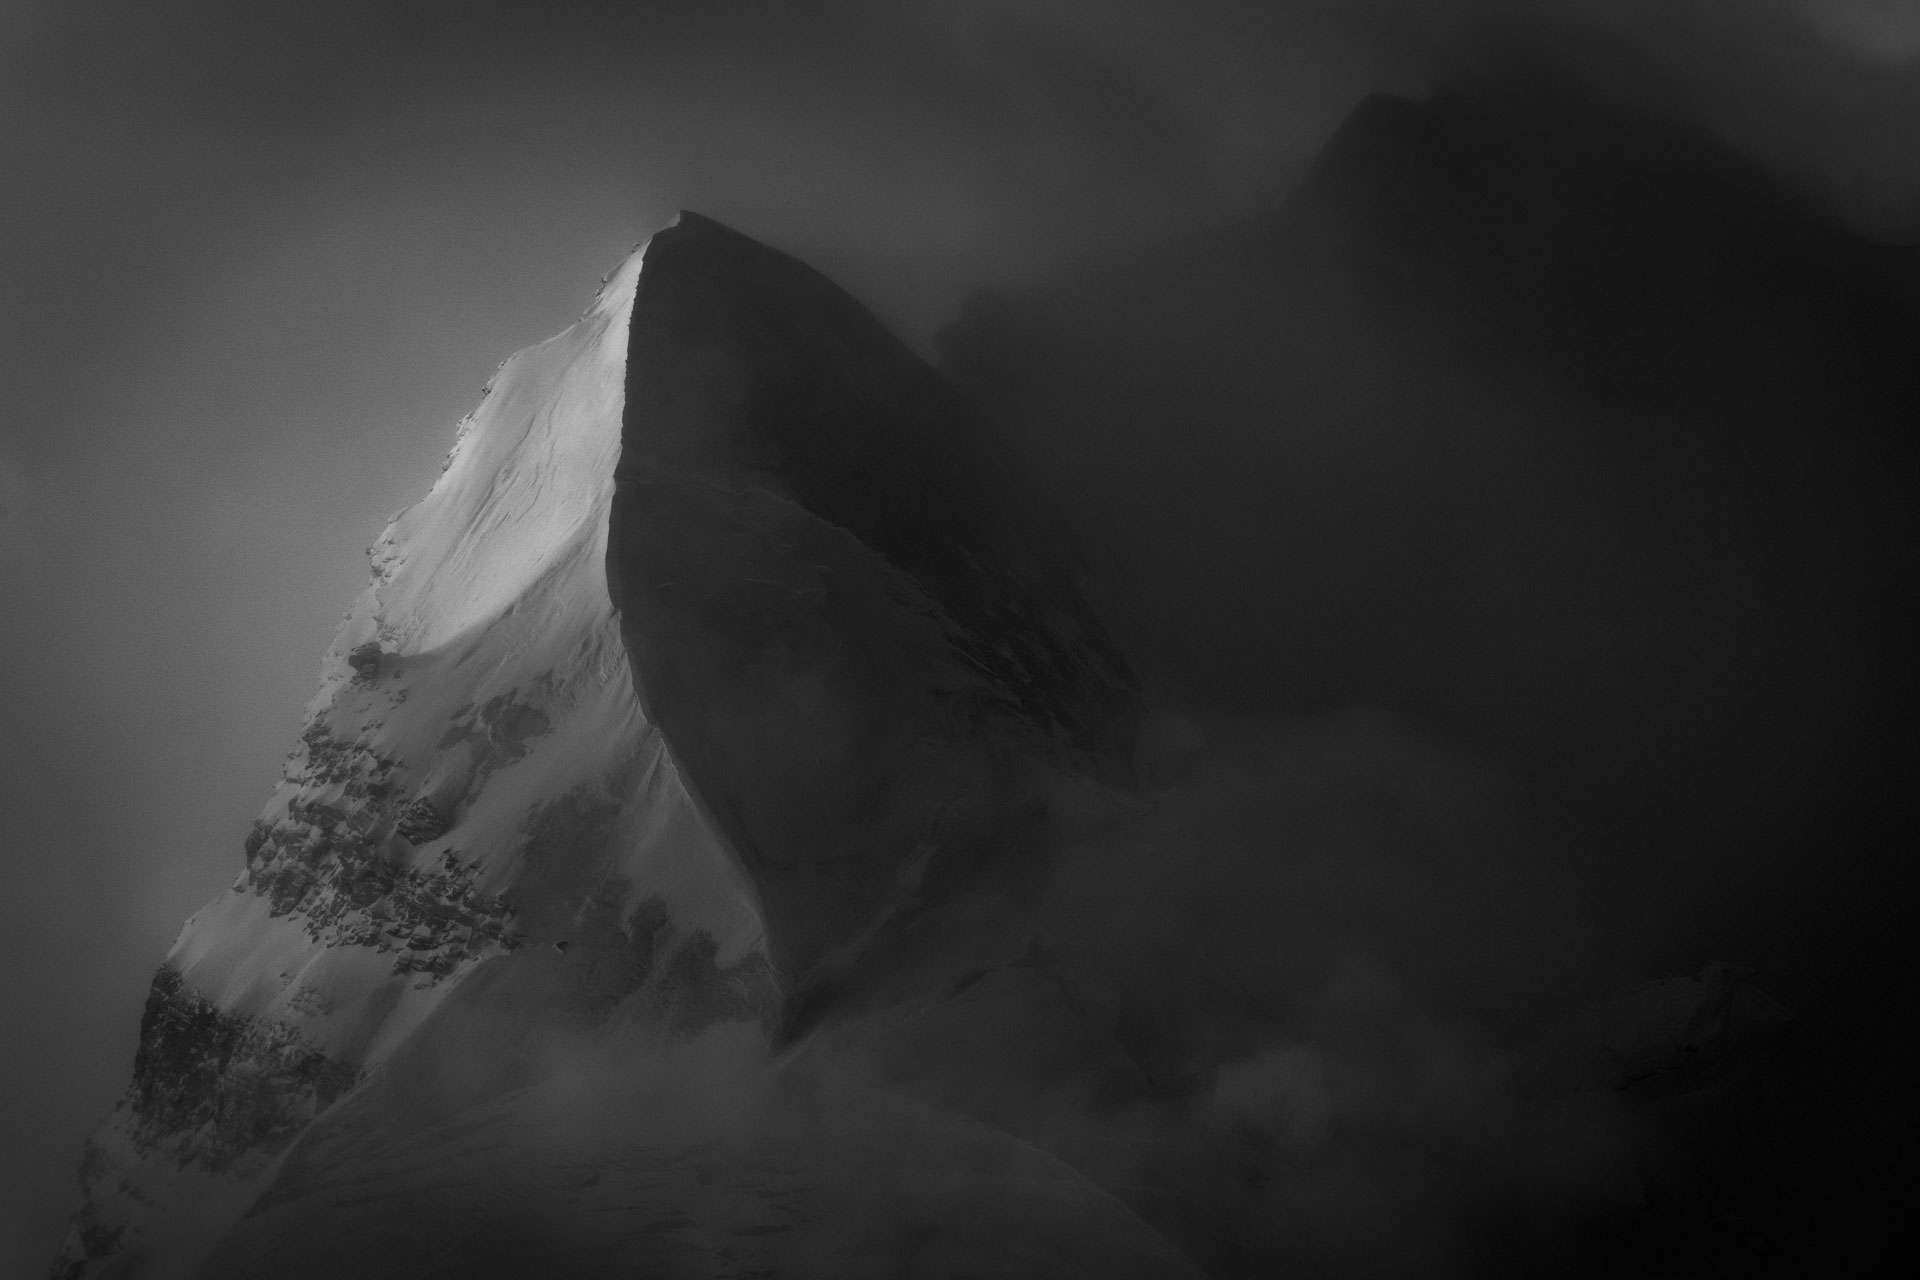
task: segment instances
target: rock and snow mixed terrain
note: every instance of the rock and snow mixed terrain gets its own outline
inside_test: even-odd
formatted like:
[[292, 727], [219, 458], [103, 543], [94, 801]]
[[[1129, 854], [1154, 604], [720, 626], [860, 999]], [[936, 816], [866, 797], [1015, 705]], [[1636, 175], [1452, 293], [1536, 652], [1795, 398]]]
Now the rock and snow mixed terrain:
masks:
[[572, 329], [508, 359], [467, 421], [431, 494], [395, 519], [371, 550], [374, 580], [342, 624], [286, 776], [246, 841], [246, 868], [233, 887], [190, 920], [157, 975], [143, 1020], [133, 1088], [87, 1152], [88, 1201], [67, 1247], [74, 1274], [183, 1274], [269, 1178], [288, 1143], [441, 1016], [451, 996], [495, 966], [571, 940], [572, 998], [585, 1010], [644, 1000], [658, 1017], [747, 1018], [770, 1007], [775, 993], [750, 892], [688, 792], [663, 740], [636, 698], [603, 568], [620, 428], [629, 313], [643, 258], [636, 252]]

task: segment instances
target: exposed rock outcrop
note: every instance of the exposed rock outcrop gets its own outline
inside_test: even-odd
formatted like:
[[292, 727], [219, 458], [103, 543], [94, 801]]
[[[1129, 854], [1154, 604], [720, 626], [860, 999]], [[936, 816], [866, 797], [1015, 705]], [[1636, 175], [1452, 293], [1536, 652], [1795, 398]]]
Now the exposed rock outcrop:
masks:
[[417, 797], [406, 805], [396, 820], [396, 832], [411, 845], [419, 846], [440, 838], [451, 828], [451, 821], [426, 797]]
[[357, 646], [348, 653], [347, 660], [356, 677], [366, 680], [376, 679], [379, 675], [383, 654], [378, 642], [369, 641]]

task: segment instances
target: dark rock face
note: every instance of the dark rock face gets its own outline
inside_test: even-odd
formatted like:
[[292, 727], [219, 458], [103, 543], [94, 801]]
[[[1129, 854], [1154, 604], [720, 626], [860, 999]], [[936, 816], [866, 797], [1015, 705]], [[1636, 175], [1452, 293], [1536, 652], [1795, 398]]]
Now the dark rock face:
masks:
[[403, 808], [396, 821], [396, 831], [403, 839], [416, 846], [430, 842], [445, 834], [451, 827], [451, 821], [438, 810], [432, 802], [424, 797], [418, 797]]
[[360, 743], [334, 738], [320, 719], [304, 733], [305, 776], [316, 783], [341, 787], [343, 804], [294, 800], [279, 819], [256, 821], [245, 842], [248, 890], [267, 899], [274, 916], [293, 915], [316, 941], [397, 951], [396, 972], [416, 972], [431, 980], [447, 976], [463, 962], [515, 942], [510, 906], [500, 898], [475, 890], [477, 867], [450, 850], [431, 868], [405, 866], [383, 833], [390, 814], [395, 834], [413, 846], [436, 839], [449, 828], [447, 819], [425, 798], [417, 798], [392, 813], [390, 777], [397, 765]]
[[199, 1164], [217, 1173], [245, 1156], [277, 1154], [312, 1118], [357, 1083], [358, 1071], [301, 1045], [285, 1025], [229, 1015], [186, 986], [177, 972], [164, 966], [155, 976], [143, 1014], [130, 1098], [136, 1119], [135, 1141], [151, 1144], [186, 1134]]
[[491, 772], [524, 757], [533, 740], [550, 731], [549, 719], [540, 709], [510, 694], [500, 694], [476, 708], [465, 708], [456, 716], [437, 746], [443, 751], [465, 743], [475, 751], [477, 762], [469, 790], [477, 789]]
[[651, 241], [632, 316], [622, 452], [610, 525], [608, 578], [641, 697], [703, 801], [741, 854], [761, 896], [777, 961], [791, 979], [842, 963], [876, 934], [1015, 850], [1031, 761], [1122, 776], [1131, 748], [1136, 698], [1131, 674], [1080, 595], [1057, 533], [1027, 508], [979, 414], [850, 297], [802, 264], [694, 215]]
[[383, 653], [377, 642], [367, 642], [355, 647], [348, 655], [347, 661], [358, 679], [371, 680], [378, 678]]

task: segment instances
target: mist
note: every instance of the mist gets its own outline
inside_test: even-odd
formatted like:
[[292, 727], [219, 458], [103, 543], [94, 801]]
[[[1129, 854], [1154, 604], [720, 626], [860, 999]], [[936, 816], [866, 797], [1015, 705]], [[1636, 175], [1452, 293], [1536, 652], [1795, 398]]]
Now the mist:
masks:
[[[239, 871], [241, 839], [295, 736], [319, 656], [384, 517], [424, 492], [457, 421], [502, 356], [570, 322], [608, 266], [687, 206], [801, 256], [846, 286], [986, 402], [1082, 544], [1117, 634], [1210, 778], [1192, 819], [1251, 812], [1224, 847], [1314, 850], [1220, 935], [1222, 947], [1261, 948], [1269, 919], [1290, 924], [1296, 978], [1255, 1001], [1285, 1028], [1213, 1061], [1215, 1097], [1304, 1143], [1368, 1018], [1392, 1029], [1368, 1044], [1443, 1041], [1500, 1064], [1526, 1019], [1717, 960], [1748, 963], [1848, 1061], [1885, 1054], [1871, 1032], [1905, 971], [1896, 942], [1911, 682], [1911, 454], [1890, 423], [1914, 401], [1889, 368], [1912, 349], [1902, 302], [1847, 329], [1814, 286], [1835, 264], [1902, 297], [1896, 246], [1920, 231], [1914, 23], [1885, 3], [1301, 1], [1297, 3], [544, 6], [13, 5], [0, 28], [7, 289], [8, 416], [0, 432], [0, 574], [14, 603], [0, 637], [5, 686], [6, 1019], [3, 1271], [37, 1271], [56, 1240], [80, 1140], [126, 1079], [144, 986], [180, 921]], [[1420, 255], [1314, 261], [1372, 192], [1271, 219], [1365, 95], [1537, 84], [1684, 135], [1667, 176], [1735, 165], [1765, 189], [1723, 201], [1689, 233], [1694, 248], [1757, 208], [1788, 230], [1737, 261], [1816, 239], [1780, 297], [1642, 338], [1615, 367], [1572, 360], [1617, 338], [1612, 330], [1527, 333], [1526, 312], [1453, 279], [1395, 277]], [[1275, 816], [1236, 790], [1346, 769], [1364, 776]], [[1343, 833], [1410, 788], [1436, 837]], [[1129, 866], [1122, 918], [1169, 889], [1152, 857]], [[1575, 1181], [1605, 1183], [1622, 1129], [1605, 1119]], [[1840, 1179], [1863, 1220], [1887, 1187], [1871, 1161]], [[1870, 1128], [1889, 1086], [1874, 1076], [1845, 1123]], [[1679, 260], [1649, 273], [1720, 287]], [[1187, 922], [1154, 939], [1162, 956], [1184, 950]], [[1173, 997], [1139, 975], [1143, 1009]]]

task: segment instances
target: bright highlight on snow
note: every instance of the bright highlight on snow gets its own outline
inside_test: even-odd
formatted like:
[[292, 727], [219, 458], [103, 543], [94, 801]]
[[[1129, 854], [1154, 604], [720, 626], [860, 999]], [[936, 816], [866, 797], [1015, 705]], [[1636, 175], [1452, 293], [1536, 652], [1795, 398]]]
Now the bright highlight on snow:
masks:
[[[182, 1022], [176, 1041], [145, 1035], [145, 1105], [129, 1098], [94, 1139], [92, 1198], [67, 1246], [75, 1265], [102, 1245], [151, 1239], [165, 1275], [189, 1266], [270, 1177], [286, 1137], [388, 1061], [485, 960], [597, 926], [581, 913], [658, 922], [651, 946], [711, 938], [710, 965], [751, 986], [758, 924], [746, 890], [686, 793], [663, 740], [640, 710], [605, 584], [606, 531], [620, 438], [628, 319], [645, 249], [623, 262], [575, 326], [506, 360], [467, 420], [431, 493], [398, 516], [371, 548], [373, 579], [335, 637], [299, 748], [250, 837], [247, 871], [188, 922], [164, 963], [172, 994], [149, 1001], [148, 1022]], [[191, 1041], [217, 1027], [214, 1046]]]

